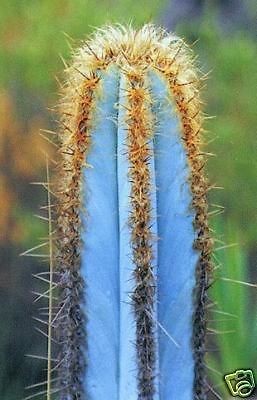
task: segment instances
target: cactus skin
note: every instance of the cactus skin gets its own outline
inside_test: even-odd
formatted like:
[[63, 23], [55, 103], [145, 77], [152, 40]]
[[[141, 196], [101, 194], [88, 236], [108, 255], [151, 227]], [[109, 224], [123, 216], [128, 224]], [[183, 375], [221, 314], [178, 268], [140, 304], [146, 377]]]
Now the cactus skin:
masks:
[[100, 30], [74, 54], [72, 66], [67, 70], [67, 81], [61, 106], [60, 151], [62, 155], [59, 171], [58, 246], [57, 258], [60, 281], [60, 308], [58, 321], [60, 366], [59, 372], [60, 399], [167, 400], [205, 400], [206, 390], [204, 361], [206, 321], [205, 311], [211, 266], [210, 257], [212, 244], [208, 230], [206, 193], [208, 186], [203, 174], [204, 157], [200, 150], [200, 136], [202, 124], [201, 104], [199, 98], [199, 81], [193, 65], [191, 53], [182, 40], [151, 25], [147, 25], [136, 32], [132, 28], [110, 27]]

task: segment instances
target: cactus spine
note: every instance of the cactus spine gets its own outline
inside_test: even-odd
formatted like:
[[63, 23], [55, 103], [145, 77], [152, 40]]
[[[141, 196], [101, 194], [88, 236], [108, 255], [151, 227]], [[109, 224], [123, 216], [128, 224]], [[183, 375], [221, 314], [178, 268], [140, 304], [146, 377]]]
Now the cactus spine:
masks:
[[204, 157], [200, 150], [201, 141], [202, 115], [199, 97], [199, 80], [193, 65], [191, 52], [180, 38], [147, 24], [137, 32], [131, 28], [109, 27], [98, 31], [74, 53], [72, 66], [67, 69], [67, 79], [61, 103], [60, 150], [62, 157], [59, 168], [59, 177], [57, 222], [58, 236], [57, 266], [59, 276], [60, 300], [58, 318], [60, 399], [125, 400], [180, 400], [205, 399], [205, 372], [204, 363], [206, 319], [205, 312], [207, 297], [206, 290], [209, 283], [211, 242], [207, 221], [206, 194], [208, 187], [203, 175]]

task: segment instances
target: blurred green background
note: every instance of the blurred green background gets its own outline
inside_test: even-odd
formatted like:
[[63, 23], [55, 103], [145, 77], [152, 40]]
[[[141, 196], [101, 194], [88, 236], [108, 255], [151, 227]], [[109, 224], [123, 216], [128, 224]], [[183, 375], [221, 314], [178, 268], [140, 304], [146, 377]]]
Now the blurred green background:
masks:
[[32, 292], [40, 288], [31, 275], [48, 267], [28, 257], [18, 257], [21, 252], [38, 244], [38, 240], [46, 235], [47, 227], [32, 215], [39, 213], [39, 206], [45, 203], [46, 195], [41, 187], [33, 186], [29, 182], [45, 180], [45, 151], [51, 156], [52, 148], [39, 135], [40, 128], [55, 129], [55, 115], [48, 110], [58, 101], [58, 85], [56, 76], [61, 79], [62, 63], [60, 55], [69, 61], [70, 50], [68, 42], [75, 45], [97, 26], [112, 22], [132, 22], [136, 26], [152, 21], [178, 33], [194, 48], [203, 73], [211, 71], [203, 94], [206, 114], [216, 118], [205, 120], [207, 150], [217, 155], [210, 158], [207, 168], [210, 181], [225, 189], [210, 191], [209, 203], [224, 206], [224, 213], [210, 218], [217, 249], [215, 255], [215, 282], [210, 291], [216, 306], [211, 308], [209, 319], [207, 367], [209, 371], [210, 388], [207, 399], [232, 399], [223, 382], [224, 374], [239, 368], [252, 368], [257, 376], [257, 307], [256, 288], [222, 279], [227, 278], [238, 281], [257, 282], [256, 263], [257, 249], [256, 238], [257, 216], [257, 159], [256, 155], [257, 139], [256, 131], [257, 115], [256, 31], [255, 26], [257, 8], [255, 0], [211, 0], [150, 0], [146, 3], [132, 0], [5, 0], [1, 3], [0, 22], [0, 157], [1, 164], [0, 181], [1, 190], [0, 207], [0, 246], [1, 250], [0, 273], [0, 318], [1, 324], [0, 347], [0, 400], [15, 400], [30, 396], [32, 392], [23, 388], [44, 379], [45, 360], [30, 360], [25, 354], [46, 354], [46, 342], [35, 330], [35, 323], [31, 318], [37, 315], [38, 303], [33, 302], [35, 297]]

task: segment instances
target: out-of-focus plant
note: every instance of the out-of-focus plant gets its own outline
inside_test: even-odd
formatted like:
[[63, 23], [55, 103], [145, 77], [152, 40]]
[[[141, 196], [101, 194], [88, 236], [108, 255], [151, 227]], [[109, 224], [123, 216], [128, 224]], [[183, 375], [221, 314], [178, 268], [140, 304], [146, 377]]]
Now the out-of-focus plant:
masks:
[[217, 220], [214, 225], [222, 242], [218, 244], [215, 258], [217, 262], [216, 281], [213, 285], [210, 291], [210, 295], [215, 305], [210, 313], [209, 324], [209, 349], [208, 356], [209, 374], [214, 385], [213, 389], [226, 399], [230, 396], [228, 389], [224, 381], [224, 375], [240, 369], [251, 369], [256, 372], [257, 367], [256, 356], [257, 318], [256, 295], [256, 284], [251, 280], [245, 252], [240, 244], [242, 240], [240, 235], [233, 225], [233, 223], [225, 225], [221, 220]]
[[211, 192], [211, 201], [224, 206], [224, 213], [223, 218], [227, 221], [232, 221], [236, 229], [240, 231], [240, 237], [248, 250], [256, 248], [257, 209], [255, 199], [257, 195], [257, 185], [253, 184], [257, 175], [257, 163], [253, 153], [257, 146], [256, 128], [257, 122], [256, 104], [257, 100], [257, 77], [255, 65], [257, 46], [256, 42], [252, 36], [240, 31], [226, 37], [214, 24], [214, 20], [210, 17], [205, 19], [200, 25], [199, 32], [200, 43], [198, 49], [202, 63], [206, 60], [204, 68], [212, 71], [208, 83], [208, 89], [206, 93], [207, 113], [215, 117], [206, 124], [206, 128], [210, 130], [211, 151], [218, 154], [218, 157], [212, 157], [208, 164], [211, 181], [217, 182], [224, 190]]
[[131, 18], [135, 24], [141, 24], [156, 17], [164, 8], [166, 2], [149, 0], [146, 7], [132, 0], [100, 1], [98, 8], [93, 0], [63, 0], [61, 6], [59, 0], [29, 1], [5, 1], [1, 11], [0, 20], [0, 35], [1, 39], [0, 60], [0, 83], [12, 85], [19, 83], [26, 86], [26, 90], [39, 91], [47, 97], [56, 90], [56, 84], [53, 77], [63, 66], [56, 55], [56, 48], [63, 57], [69, 53], [64, 34], [74, 39], [80, 39], [92, 30], [94, 26], [98, 26], [109, 21], [127, 22]]
[[[34, 220], [31, 215], [31, 210], [26, 205], [26, 201], [29, 183], [39, 178], [39, 172], [45, 164], [45, 157], [44, 153], [51, 155], [52, 149], [39, 135], [39, 127], [42, 126], [42, 119], [31, 119], [26, 133], [18, 123], [10, 95], [4, 90], [0, 95], [0, 163], [1, 167], [0, 178], [1, 189], [0, 240], [0, 245], [29, 245], [31, 238], [36, 234], [44, 234], [39, 224], [34, 224]], [[42, 152], [35, 157], [33, 149], [37, 150], [40, 148]], [[30, 204], [29, 198], [28, 205]], [[21, 197], [23, 204], [21, 203]]]

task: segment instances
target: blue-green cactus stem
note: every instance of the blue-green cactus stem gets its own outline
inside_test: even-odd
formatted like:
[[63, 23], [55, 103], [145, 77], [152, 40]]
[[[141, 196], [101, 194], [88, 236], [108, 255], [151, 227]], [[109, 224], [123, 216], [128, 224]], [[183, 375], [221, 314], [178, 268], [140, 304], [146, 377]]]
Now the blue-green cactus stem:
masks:
[[211, 243], [207, 221], [206, 184], [203, 174], [204, 159], [200, 151], [201, 113], [196, 74], [184, 43], [175, 36], [148, 25], [137, 32], [130, 28], [111, 28], [99, 32], [75, 55], [64, 100], [68, 102], [63, 111], [65, 132], [61, 147], [64, 157], [61, 167], [63, 175], [58, 223], [61, 240], [59, 240], [59, 264], [61, 294], [60, 309], [61, 367], [59, 373], [61, 385], [61, 399], [120, 400], [206, 400], [204, 356], [206, 323], [205, 319], [206, 293], [211, 266], [210, 259]]

